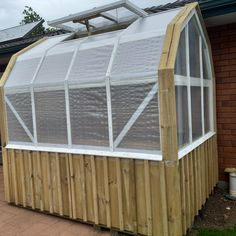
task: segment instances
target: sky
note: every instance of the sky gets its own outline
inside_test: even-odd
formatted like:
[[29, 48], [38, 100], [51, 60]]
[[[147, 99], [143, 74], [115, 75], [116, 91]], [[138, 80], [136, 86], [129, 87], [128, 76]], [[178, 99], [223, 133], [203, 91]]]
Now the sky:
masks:
[[[113, 0], [0, 0], [0, 30], [18, 25], [23, 18], [22, 13], [24, 6], [30, 6], [46, 21], [51, 20], [71, 14], [79, 12], [85, 10], [91, 9], [91, 8], [114, 2]], [[143, 8], [152, 6], [164, 4], [169, 2], [173, 2], [176, 0], [130, 0], [134, 3], [140, 7], [144, 7]]]

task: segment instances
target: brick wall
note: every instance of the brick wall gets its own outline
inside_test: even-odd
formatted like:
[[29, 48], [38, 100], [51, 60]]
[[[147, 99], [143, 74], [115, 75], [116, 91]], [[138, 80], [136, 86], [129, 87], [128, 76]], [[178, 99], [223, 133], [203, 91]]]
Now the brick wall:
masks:
[[215, 70], [216, 78], [216, 91], [217, 119], [218, 141], [219, 171], [220, 180], [227, 180], [228, 175], [224, 173], [224, 167], [236, 167], [236, 24], [230, 24], [228, 25], [213, 27], [208, 28], [208, 31], [212, 47], [213, 58]]

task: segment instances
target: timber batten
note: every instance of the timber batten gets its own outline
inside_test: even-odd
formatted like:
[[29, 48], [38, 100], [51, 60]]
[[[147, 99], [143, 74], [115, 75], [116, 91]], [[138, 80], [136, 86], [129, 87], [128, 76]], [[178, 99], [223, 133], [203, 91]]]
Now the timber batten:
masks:
[[[215, 131], [208, 138], [198, 143], [197, 147], [179, 159], [179, 153], [176, 100], [175, 67], [181, 33], [187, 20], [195, 10], [202, 21], [198, 5], [194, 3], [182, 8], [167, 26], [158, 69], [158, 85], [153, 87], [147, 98], [158, 93], [159, 103], [160, 134], [161, 160], [136, 157], [131, 151], [125, 158], [118, 156], [111, 156], [94, 153], [94, 155], [70, 153], [66, 153], [62, 151], [43, 151], [27, 150], [22, 150], [20, 146], [13, 148], [7, 146], [9, 141], [7, 126], [7, 116], [4, 91], [4, 87], [18, 56], [42, 42], [42, 40], [13, 56], [1, 83], [1, 111], [3, 115], [1, 119], [1, 132], [3, 151], [5, 200], [9, 203], [38, 211], [57, 215], [82, 222], [93, 224], [119, 231], [148, 236], [180, 236], [186, 233], [193, 222], [195, 217], [211, 193], [218, 179], [217, 143]], [[125, 127], [132, 128], [138, 108]], [[143, 145], [138, 139], [129, 143], [135, 146]], [[113, 139], [113, 133], [109, 131], [109, 144]], [[68, 133], [68, 139], [71, 143], [72, 133]], [[67, 129], [71, 126], [67, 116]], [[46, 53], [41, 57], [41, 64], [44, 60]], [[108, 68], [106, 78], [110, 77], [110, 72]], [[153, 93], [153, 88], [158, 88], [157, 93]], [[207, 44], [210, 44], [206, 34], [205, 36]], [[105, 95], [109, 97], [110, 87]], [[116, 45], [113, 50], [113, 54], [117, 50]], [[109, 64], [109, 68], [113, 63], [113, 58]], [[214, 75], [213, 77], [213, 95], [214, 93]], [[67, 80], [64, 87], [68, 89]], [[110, 117], [109, 130], [112, 124]], [[112, 145], [109, 149], [117, 148]], [[73, 58], [70, 67], [70, 72], [73, 62]], [[67, 106], [66, 113], [70, 112]], [[117, 40], [118, 45], [121, 36]], [[122, 130], [121, 134], [128, 130]], [[106, 87], [110, 86], [106, 83]]]

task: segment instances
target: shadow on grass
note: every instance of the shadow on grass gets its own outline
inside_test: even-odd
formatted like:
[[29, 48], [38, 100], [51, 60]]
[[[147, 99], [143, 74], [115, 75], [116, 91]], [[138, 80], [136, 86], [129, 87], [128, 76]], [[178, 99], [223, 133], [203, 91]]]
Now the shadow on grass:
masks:
[[236, 236], [236, 226], [235, 226], [232, 228], [219, 230], [211, 229], [201, 229], [198, 234], [198, 236]]

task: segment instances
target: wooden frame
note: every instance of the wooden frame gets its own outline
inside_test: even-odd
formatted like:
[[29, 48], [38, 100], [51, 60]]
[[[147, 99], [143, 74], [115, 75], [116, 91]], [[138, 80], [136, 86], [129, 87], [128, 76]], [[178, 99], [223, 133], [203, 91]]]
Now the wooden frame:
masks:
[[1, 83], [1, 129], [3, 152], [4, 178], [6, 201], [12, 204], [29, 208], [42, 212], [59, 215], [68, 218], [97, 225], [119, 231], [149, 236], [153, 235], [178, 236], [185, 234], [204, 203], [212, 191], [218, 179], [217, 148], [216, 135], [211, 136], [197, 147], [179, 160], [178, 153], [175, 96], [174, 69], [176, 57], [182, 25], [195, 8], [197, 10], [200, 20], [202, 21], [198, 5], [194, 3], [185, 6], [168, 26], [165, 38], [164, 45], [158, 72], [160, 112], [161, 142], [163, 161], [142, 160], [134, 158], [126, 159], [119, 157], [113, 157], [53, 152], [6, 149], [7, 135], [5, 118], [6, 117], [3, 86], [18, 56], [25, 51], [42, 42], [43, 39], [13, 56], [3, 77]]

